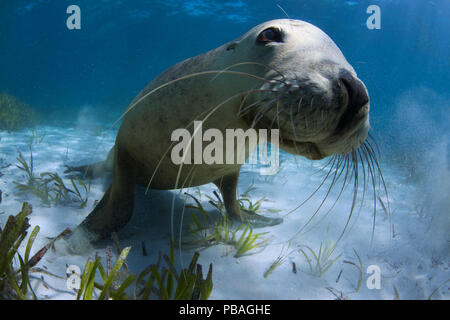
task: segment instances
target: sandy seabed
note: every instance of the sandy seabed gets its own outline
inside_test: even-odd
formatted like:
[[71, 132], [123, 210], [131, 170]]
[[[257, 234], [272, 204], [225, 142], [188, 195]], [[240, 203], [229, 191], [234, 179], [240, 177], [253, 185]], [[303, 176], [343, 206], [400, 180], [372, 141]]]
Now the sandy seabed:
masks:
[[[333, 189], [320, 210], [308, 224], [304, 227], [324, 199], [331, 179], [309, 200], [297, 210], [290, 212], [311, 195], [321, 183], [327, 172], [321, 169], [327, 161], [312, 162], [298, 157], [282, 154], [280, 171], [274, 176], [261, 176], [257, 167], [246, 165], [242, 168], [239, 184], [239, 192], [244, 192], [250, 185], [254, 187], [250, 193], [253, 201], [266, 198], [262, 205], [262, 214], [284, 217], [284, 222], [277, 226], [253, 230], [268, 240], [265, 246], [252, 251], [249, 255], [236, 258], [232, 246], [216, 245], [200, 251], [200, 262], [206, 270], [210, 263], [214, 265], [212, 299], [396, 299], [426, 299], [433, 294], [432, 299], [450, 299], [450, 275], [449, 217], [448, 206], [443, 210], [426, 202], [423, 192], [405, 173], [386, 163], [382, 165], [389, 196], [391, 216], [387, 215], [381, 203], [387, 204], [388, 200], [382, 188], [378, 188], [375, 231], [373, 233], [373, 189], [369, 184], [362, 203], [362, 177], [359, 186], [359, 199], [348, 227], [329, 259], [340, 258], [321, 275], [311, 269], [305, 256], [300, 249], [309, 254], [308, 246], [316, 252], [338, 239], [347, 222], [353, 197], [352, 182], [345, 190], [335, 205], [343, 180]], [[159, 252], [167, 252], [171, 232], [179, 234], [181, 217], [184, 212], [183, 227], [187, 227], [192, 210], [183, 210], [184, 202], [193, 202], [184, 192], [196, 195], [201, 191], [201, 200], [204, 207], [214, 213], [214, 207], [209, 204], [206, 195], [212, 196], [215, 186], [211, 184], [202, 187], [175, 191], [151, 191], [146, 194], [145, 188], [139, 188], [136, 193], [135, 211], [132, 220], [118, 235], [122, 247], [129, 246], [133, 247], [127, 259], [128, 269], [137, 274], [150, 264], [155, 263]], [[73, 228], [83, 220], [102, 196], [105, 189], [105, 181], [99, 179], [92, 181], [86, 207], [80, 209], [76, 204], [46, 206], [35, 196], [19, 193], [13, 182], [26, 182], [23, 172], [16, 167], [18, 151], [28, 160], [30, 154], [29, 145], [31, 130], [13, 133], [0, 132], [0, 189], [3, 195], [0, 205], [0, 224], [5, 224], [8, 215], [18, 213], [23, 202], [27, 200], [34, 208], [29, 220], [32, 226], [39, 225], [40, 231], [34, 245], [33, 253], [66, 228]], [[114, 142], [115, 130], [100, 130], [96, 127], [72, 127], [66, 128], [45, 126], [34, 129], [35, 134], [43, 140], [33, 142], [32, 147], [35, 173], [55, 172], [69, 181], [64, 174], [65, 165], [80, 165], [103, 160]], [[86, 260], [96, 254], [105, 257], [105, 248], [112, 245], [112, 241], [106, 240], [94, 248], [80, 255], [69, 254], [65, 252], [49, 251], [38, 265], [64, 278], [68, 265], [84, 266]], [[37, 274], [32, 282], [39, 299], [74, 299], [76, 295], [67, 288], [65, 280], [44, 275], [45, 286]], [[180, 251], [177, 245], [176, 258], [177, 268], [188, 265], [194, 251], [185, 249]], [[380, 289], [370, 289], [374, 266], [380, 270]], [[282, 257], [282, 263], [265, 278], [264, 274], [278, 257]], [[144, 242], [148, 254], [144, 257], [142, 247]], [[360, 263], [358, 255], [362, 264], [362, 274], [359, 269]]]

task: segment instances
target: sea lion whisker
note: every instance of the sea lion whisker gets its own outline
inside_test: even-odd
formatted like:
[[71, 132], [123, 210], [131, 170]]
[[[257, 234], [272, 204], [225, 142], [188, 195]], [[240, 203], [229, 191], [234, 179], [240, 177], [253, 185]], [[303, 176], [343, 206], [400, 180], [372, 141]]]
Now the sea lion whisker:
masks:
[[294, 139], [293, 138], [294, 146], [297, 152], [299, 152], [298, 149], [297, 143], [296, 141], [297, 139], [296, 132], [294, 118], [293, 120], [292, 107], [290, 110], [290, 118], [293, 131]]
[[358, 179], [357, 170], [356, 166], [358, 162], [354, 150], [351, 153], [351, 161], [353, 165], [353, 170], [355, 171], [354, 180], [354, 190], [352, 202], [350, 212], [345, 225], [340, 235], [336, 241], [333, 250], [337, 247], [337, 245], [343, 237], [353, 215], [354, 209], [357, 201], [358, 189]]
[[347, 185], [347, 182], [349, 178], [349, 162], [350, 162], [348, 154], [344, 155], [346, 156], [343, 156], [345, 160], [344, 165], [345, 170], [345, 174], [342, 188], [345, 189]]
[[359, 148], [356, 150], [358, 158], [359, 157], [361, 165], [363, 172], [363, 192], [362, 197], [360, 201], [360, 205], [359, 208], [355, 221], [356, 223], [356, 221], [360, 215], [363, 205], [365, 198], [366, 191], [367, 185], [367, 180], [365, 167], [364, 162], [364, 160], [361, 153], [364, 151], [360, 148]]
[[312, 113], [313, 110], [314, 96], [311, 98], [310, 106], [310, 110]]
[[359, 157], [361, 165], [363, 172], [363, 191], [361, 203], [360, 208], [358, 214], [359, 216], [359, 213], [362, 209], [363, 204], [365, 197], [367, 185], [366, 176], [366, 172], [365, 168], [364, 161], [361, 154], [362, 151], [361, 148], [358, 148], [357, 150], [357, 154]]
[[[182, 231], [184, 216], [186, 205], [187, 196], [184, 197], [184, 202], [181, 213], [180, 218], [179, 239], [178, 246], [180, 250], [179, 249], [180, 257], [180, 263], [182, 267], [183, 265], [183, 261], [181, 253], [181, 249], [182, 243], [181, 241], [182, 237]], [[180, 193], [181, 193], [189, 178], [190, 178], [190, 182], [191, 184], [195, 173], [195, 164], [194, 166], [193, 164], [191, 169], [188, 173], [184, 182], [181, 188], [180, 189]], [[174, 215], [171, 215], [171, 235], [175, 234], [174, 233]], [[175, 201], [175, 197], [173, 197], [171, 206], [173, 209]]]
[[[248, 110], [247, 109], [244, 113], [240, 114], [239, 113], [237, 114], [238, 118], [241, 118], [246, 116], [251, 112], [251, 108], [252, 109], [260, 103], [264, 101], [264, 99], [262, 99], [246, 107]], [[227, 127], [233, 122], [231, 120], [224, 126]], [[276, 100], [276, 99], [271, 100], [271, 102], [277, 101]], [[252, 126], [251, 128], [253, 128]]]
[[344, 173], [345, 170], [345, 174], [343, 180], [341, 189], [338, 197], [340, 197], [340, 196], [346, 188], [351, 178], [351, 174], [349, 178], [349, 172], [351, 171], [350, 167], [350, 163], [351, 161], [348, 154], [344, 154], [346, 155], [341, 155], [341, 159], [343, 159], [343, 163], [341, 171], [339, 174], [338, 178], [340, 179]]
[[[244, 97], [242, 100], [240, 105], [239, 106], [238, 116], [241, 111], [244, 111], [251, 107], [252, 107], [263, 101], [267, 98], [263, 98], [253, 103], [248, 106], [246, 106], [243, 108], [244, 105], [246, 100], [250, 94], [257, 93], [268, 92], [272, 92], [272, 90], [268, 89], [258, 89], [254, 88], [253, 90], [248, 91], [248, 92]], [[276, 100], [275, 98], [274, 100]]]
[[[183, 261], [181, 257], [182, 256], [181, 252], [182, 242], [182, 235], [183, 229], [184, 215], [185, 213], [187, 196], [185, 194], [184, 202], [182, 210], [180, 219], [179, 236], [179, 242], [178, 244], [180, 256], [180, 263], [182, 267], [183, 271]], [[191, 185], [195, 174], [195, 170], [196, 166], [192, 164], [192, 168], [190, 171], [187, 176], [191, 175], [189, 185]], [[173, 219], [174, 215], [171, 215], [171, 230], [175, 229], [174, 228], [173, 223], [174, 223]], [[172, 203], [172, 210], [174, 206], [174, 200], [175, 198], [173, 196]], [[182, 188], [183, 190], [185, 185], [184, 183], [181, 189], [180, 192], [181, 193]], [[187, 179], [187, 177], [185, 181], [186, 183]]]
[[329, 159], [328, 162], [319, 169], [315, 170], [311, 175], [312, 176], [321, 172], [326, 168], [327, 168], [332, 161], [336, 158], [339, 159], [341, 155], [332, 155], [334, 156], [330, 157], [330, 161]]
[[252, 128], [252, 129], [256, 127], [257, 122], [259, 122], [259, 121], [264, 115], [264, 113], [260, 111], [258, 111], [258, 112], [255, 116], [252, 122], [252, 124], [250, 128]]
[[381, 167], [378, 160], [376, 153], [373, 147], [369, 141], [365, 141], [365, 145], [370, 153], [373, 160], [376, 166], [378, 174], [378, 176], [382, 181], [382, 172]]
[[[372, 163], [372, 167], [373, 173], [372, 177], [373, 183], [373, 191], [374, 203], [376, 203], [378, 198], [377, 194], [376, 179], [375, 172], [375, 168], [373, 162], [373, 158], [370, 154], [370, 150], [369, 152], [369, 156], [370, 160]], [[375, 204], [374, 205], [374, 214], [372, 232], [371, 241], [371, 245], [373, 244], [374, 234], [375, 236], [376, 218], [377, 212]]]
[[391, 215], [390, 205], [388, 189], [379, 163], [375, 153], [369, 141], [367, 141], [367, 145], [368, 144], [370, 148], [369, 152], [371, 152], [372, 156], [378, 171], [378, 176], [380, 177], [383, 187], [386, 196], [386, 200], [388, 208], [387, 209], [389, 216]]
[[366, 145], [364, 143], [362, 146], [366, 152], [364, 152], [365, 157], [366, 157], [368, 168], [372, 182], [373, 194], [374, 201], [373, 210], [373, 224], [372, 229], [371, 244], [372, 244], [375, 231], [376, 221], [376, 199], [377, 201], [376, 194], [376, 185], [374, 173], [374, 168], [372, 168], [373, 164], [372, 159]]
[[[325, 215], [323, 217], [317, 224], [319, 224], [322, 220], [326, 218], [326, 217], [331, 211], [337, 203], [341, 197], [345, 189], [346, 181], [348, 177], [347, 173], [346, 175], [341, 188], [333, 204], [329, 209]], [[342, 167], [340, 172], [337, 178], [337, 182], [339, 180], [343, 173], [346, 168], [346, 173], [348, 170], [348, 164], [349, 160], [348, 157], [342, 157], [344, 164]]]
[[[185, 179], [180, 188], [180, 194], [185, 187], [185, 186], [189, 186], [191, 184], [193, 177], [193, 173], [195, 169], [196, 165], [192, 163], [191, 168], [188, 172]], [[188, 184], [188, 180], [190, 179], [190, 181]]]
[[376, 170], [377, 165], [377, 161], [375, 157], [374, 159], [374, 155], [371, 151], [369, 146], [365, 143], [364, 142], [363, 147], [368, 157], [368, 161], [370, 162], [372, 170], [372, 178], [374, 181], [375, 187], [377, 184], [377, 179], [379, 176], [379, 171]]
[[303, 98], [303, 95], [299, 100], [299, 102], [297, 108], [297, 114], [299, 114], [300, 113], [300, 109]]
[[[279, 81], [285, 84], [286, 84], [286, 78], [280, 71], [275, 68], [269, 66], [265, 64], [256, 62], [240, 62], [242, 63], [237, 63], [227, 67], [221, 71], [226, 71], [237, 66], [244, 65], [256, 65], [261, 66], [274, 71], [280, 76], [283, 78], [283, 81], [276, 79], [273, 80], [278, 81]], [[219, 72], [211, 81], [215, 80], [216, 78], [220, 76], [223, 72]]]
[[247, 99], [250, 94], [251, 93], [247, 93], [242, 99], [240, 106], [239, 104], [239, 109], [238, 113], [239, 113], [245, 103]]
[[[242, 117], [248, 114], [253, 107], [257, 106], [261, 103], [264, 102], [265, 99], [261, 99], [244, 107], [245, 108], [240, 108], [237, 115], [239, 116], [237, 117]], [[273, 101], [276, 101], [276, 99], [273, 99]]]
[[[359, 185], [359, 166], [357, 154], [355, 150], [353, 150], [352, 153], [352, 160], [354, 163], [354, 170], [355, 178]], [[360, 190], [356, 190], [357, 193]]]
[[281, 112], [284, 111], [284, 107], [281, 107], [280, 109], [280, 102], [278, 99], [277, 104], [277, 112], [276, 116], [277, 124], [277, 129], [281, 129], [279, 119]]
[[351, 166], [353, 163], [351, 156], [351, 152], [348, 154], [349, 158], [349, 171], [350, 175], [348, 180], [349, 182], [350, 183], [354, 175], [354, 170], [352, 166]]
[[272, 99], [274, 100], [270, 100], [267, 104], [266, 102], [257, 113], [254, 118], [250, 127], [250, 128], [254, 129], [257, 124], [264, 116], [266, 112], [268, 112], [271, 108], [272, 103], [276, 101], [279, 99]]
[[372, 180], [372, 184], [376, 185], [375, 180], [376, 182], [375, 171], [375, 165], [373, 161], [372, 156], [369, 152], [367, 147], [365, 143], [361, 145], [361, 151], [364, 156], [364, 159], [365, 157], [368, 168], [368, 173], [367, 177]]
[[[236, 114], [238, 118], [241, 118], [246, 116], [250, 113], [252, 109], [258, 106], [261, 106], [261, 103], [265, 102], [270, 104], [271, 103], [277, 100], [277, 98], [267, 101], [266, 98], [263, 98], [259, 100], [248, 105], [243, 108], [241, 108], [241, 107], [243, 104], [242, 102], [241, 104], [240, 109], [237, 114]], [[266, 90], [254, 89], [256, 90], [250, 93], [259, 92], [268, 91]], [[232, 119], [224, 126], [227, 127], [228, 127], [229, 123], [230, 125], [234, 119]], [[263, 104], [262, 104], [263, 106], [265, 105]]]
[[[343, 157], [339, 157], [337, 167], [336, 165], [334, 176], [332, 182], [326, 195], [326, 196], [322, 202], [324, 202], [326, 198], [329, 194], [334, 186], [340, 178], [346, 166], [346, 162], [348, 161], [348, 158]], [[332, 205], [327, 211], [314, 226], [310, 226], [312, 227], [304, 233], [306, 233], [312, 230], [316, 226], [320, 224], [328, 215], [334, 207], [340, 198], [340, 197], [343, 192], [345, 183], [344, 183], [337, 197]], [[297, 236], [302, 230], [301, 230], [295, 235]], [[341, 169], [341, 167], [342, 162], [344, 164]], [[306, 225], [302, 228], [302, 229], [307, 226]], [[310, 222], [309, 220], [307, 224]]]
[[343, 173], [345, 169], [346, 174], [344, 177], [343, 185], [343, 189], [345, 187], [347, 179], [348, 179], [348, 166], [349, 160], [348, 156], [342, 156], [341, 155], [340, 160], [341, 158], [342, 168], [338, 176], [338, 179], [340, 179], [343, 174]]
[[368, 135], [368, 141], [369, 139], [368, 143], [369, 141], [373, 141], [373, 142], [375, 145], [377, 152], [378, 155], [381, 155], [381, 151], [376, 140], [373, 135], [369, 132]]
[[128, 113], [139, 103], [146, 98], [156, 92], [170, 85], [180, 81], [188, 79], [194, 77], [211, 74], [215, 74], [220, 72], [232, 75], [238, 75], [245, 76], [259, 80], [270, 84], [270, 80], [258, 76], [243, 72], [235, 71], [211, 70], [209, 71], [203, 71], [190, 74], [179, 77], [179, 78], [168, 81], [161, 85], [153, 89], [145, 94], [139, 98], [129, 106], [123, 114], [114, 122], [110, 128], [112, 128]]
[[[271, 92], [271, 90], [267, 89], [254, 89], [254, 90], [250, 92], [243, 98], [239, 107], [237, 115], [239, 118], [244, 116], [249, 113], [252, 108], [259, 105], [259, 104], [265, 100], [267, 99], [265, 98], [263, 98], [244, 107], [243, 107], [248, 96], [249, 95], [256, 92], [260, 93], [263, 92]], [[277, 98], [270, 100], [272, 102], [268, 102], [270, 103], [277, 100]]]
[[[305, 116], [305, 126], [307, 130], [309, 128], [308, 121], [308, 116]], [[312, 97], [311, 99], [310, 108], [311, 113], [313, 110], [313, 105], [314, 97]]]
[[273, 118], [270, 126], [269, 129], [270, 131], [273, 127], [273, 123], [274, 124], [276, 120], [277, 122], [278, 129], [280, 128], [279, 125], [279, 120], [278, 122], [279, 115], [283, 110], [282, 108], [280, 111], [279, 104], [279, 100], [276, 100], [276, 109], [277, 111], [274, 118]]
[[292, 209], [287, 213], [283, 216], [285, 217], [287, 216], [298, 209], [302, 206], [314, 196], [321, 188], [324, 184], [325, 182], [328, 178], [335, 164], [336, 160], [336, 157], [333, 161], [332, 165], [325, 177], [316, 189], [299, 205], [293, 209]]
[[379, 175], [376, 169], [376, 164], [377, 160], [373, 153], [372, 153], [370, 148], [366, 141], [365, 143], [364, 141], [363, 147], [367, 155], [372, 167], [373, 173], [373, 178], [375, 182], [376, 185], [377, 179], [379, 176]]

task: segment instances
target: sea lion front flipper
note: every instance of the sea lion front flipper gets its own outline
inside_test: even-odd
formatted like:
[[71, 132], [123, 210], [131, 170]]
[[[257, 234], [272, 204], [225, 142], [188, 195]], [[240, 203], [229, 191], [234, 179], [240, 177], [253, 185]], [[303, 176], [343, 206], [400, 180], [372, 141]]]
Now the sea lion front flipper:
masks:
[[238, 172], [225, 176], [213, 182], [219, 189], [222, 195], [223, 201], [228, 215], [230, 219], [238, 221], [242, 223], [250, 223], [254, 227], [264, 227], [277, 225], [283, 222], [283, 218], [271, 218], [259, 215], [253, 212], [246, 210], [241, 209], [236, 196], [239, 174], [239, 170]]

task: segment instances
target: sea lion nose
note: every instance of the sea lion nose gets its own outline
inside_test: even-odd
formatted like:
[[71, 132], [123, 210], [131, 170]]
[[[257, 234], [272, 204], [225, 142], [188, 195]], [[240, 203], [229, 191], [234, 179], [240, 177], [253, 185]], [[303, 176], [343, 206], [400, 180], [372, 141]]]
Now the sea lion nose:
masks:
[[358, 79], [353, 76], [350, 72], [345, 69], [341, 69], [339, 73], [339, 80], [344, 86], [347, 92], [348, 96], [348, 102], [347, 109], [352, 112], [356, 112], [362, 107], [366, 105], [369, 101], [368, 93], [363, 83]]

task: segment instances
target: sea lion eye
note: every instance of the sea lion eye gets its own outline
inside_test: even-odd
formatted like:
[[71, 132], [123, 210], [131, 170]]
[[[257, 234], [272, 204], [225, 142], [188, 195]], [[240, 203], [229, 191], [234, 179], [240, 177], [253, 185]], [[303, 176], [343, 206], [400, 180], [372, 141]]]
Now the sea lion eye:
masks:
[[276, 42], [282, 42], [282, 37], [280, 29], [273, 27], [271, 27], [266, 29], [259, 34], [257, 38], [257, 41], [261, 43]]

